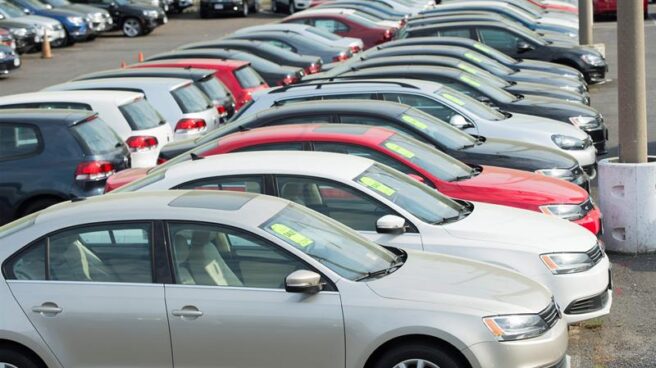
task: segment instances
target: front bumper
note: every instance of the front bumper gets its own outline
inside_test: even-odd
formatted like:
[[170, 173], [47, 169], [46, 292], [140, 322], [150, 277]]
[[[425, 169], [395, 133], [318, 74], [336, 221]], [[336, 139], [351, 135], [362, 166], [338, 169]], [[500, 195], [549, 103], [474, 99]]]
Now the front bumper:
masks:
[[89, 23], [79, 26], [71, 26], [68, 30], [69, 37], [76, 41], [82, 41], [86, 40], [90, 37], [95, 34]]
[[0, 75], [7, 74], [12, 70], [19, 68], [21, 65], [21, 61], [19, 55], [15, 55], [10, 57], [3, 59], [0, 60]]
[[24, 53], [28, 52], [32, 50], [36, 47], [38, 42], [36, 41], [38, 37], [33, 33], [25, 37], [15, 38], [16, 46], [16, 51], [19, 53]]
[[241, 1], [209, 1], [205, 2], [201, 1], [200, 6], [201, 11], [207, 14], [223, 14], [230, 13], [228, 14], [241, 13], [244, 9], [244, 3]]
[[594, 84], [604, 82], [606, 79], [606, 74], [608, 71], [608, 64], [598, 66], [588, 66], [582, 71], [588, 84]]

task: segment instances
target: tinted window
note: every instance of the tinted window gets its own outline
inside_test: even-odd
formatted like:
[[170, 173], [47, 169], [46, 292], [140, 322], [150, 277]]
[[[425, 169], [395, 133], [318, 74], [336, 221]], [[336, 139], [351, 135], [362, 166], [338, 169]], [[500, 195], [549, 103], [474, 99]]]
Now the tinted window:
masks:
[[221, 190], [256, 193], [263, 193], [263, 181], [262, 177], [259, 177], [222, 177], [208, 178], [185, 183], [175, 187], [175, 189], [189, 189], [212, 190]]
[[296, 52], [296, 49], [292, 46], [286, 43], [282, 42], [278, 40], [267, 40], [268, 43], [280, 48], [291, 51]]
[[441, 89], [434, 92], [443, 98], [458, 106], [460, 106], [478, 116], [485, 119], [497, 121], [507, 119], [504, 115], [497, 110], [466, 95], [447, 87], [442, 87]]
[[385, 101], [391, 101], [411, 106], [427, 113], [444, 121], [448, 121], [456, 112], [449, 107], [435, 100], [421, 96], [395, 93], [386, 93], [382, 95]]
[[301, 261], [290, 255], [269, 242], [239, 230], [212, 225], [173, 223], [169, 225], [170, 238], [173, 245], [173, 256], [177, 284], [194, 285], [219, 286], [284, 289], [284, 279], [291, 273], [297, 270], [307, 268]]
[[203, 80], [197, 83], [197, 87], [201, 89], [210, 99], [214, 100], [218, 100], [226, 98], [230, 94], [223, 85], [216, 77], [211, 77]]
[[36, 153], [40, 150], [42, 144], [40, 136], [37, 128], [27, 125], [22, 125], [2, 124], [0, 127], [0, 160], [29, 155]]
[[303, 124], [326, 123], [331, 123], [331, 117], [328, 115], [311, 115], [309, 116], [301, 116], [295, 117], [283, 118], [270, 122], [266, 124], [267, 126], [278, 125]]
[[341, 22], [335, 20], [329, 19], [314, 19], [314, 26], [325, 31], [333, 33], [348, 32], [350, 28], [345, 24]]
[[159, 113], [146, 99], [139, 99], [135, 101], [121, 106], [118, 108], [132, 129], [133, 130], [143, 130], [155, 128], [160, 125], [160, 123], [164, 122], [164, 118]]
[[518, 45], [520, 38], [513, 34], [505, 30], [499, 29], [483, 28], [479, 30], [481, 40], [480, 41], [488, 46], [504, 52], [512, 54], [516, 53], [518, 49]]
[[249, 66], [246, 66], [239, 69], [234, 72], [235, 76], [239, 82], [240, 85], [244, 88], [254, 88], [259, 86], [265, 84], [265, 83], [261, 77], [254, 69]]
[[122, 141], [112, 129], [102, 120], [98, 118], [94, 118], [94, 119], [77, 124], [71, 128], [74, 134], [87, 153], [92, 155], [110, 153], [123, 145]]
[[267, 151], [301, 151], [304, 149], [303, 142], [285, 142], [283, 143], [277, 143], [256, 145], [242, 148], [235, 150], [235, 152], [244, 152]]
[[461, 28], [459, 29], [453, 28], [449, 29], [443, 29], [439, 30], [439, 36], [448, 37], [450, 37], [471, 38], [471, 34], [469, 29], [467, 28]]
[[177, 102], [183, 113], [190, 113], [199, 112], [207, 109], [211, 106], [211, 102], [205, 94], [193, 84], [189, 84], [172, 91], [172, 95]]

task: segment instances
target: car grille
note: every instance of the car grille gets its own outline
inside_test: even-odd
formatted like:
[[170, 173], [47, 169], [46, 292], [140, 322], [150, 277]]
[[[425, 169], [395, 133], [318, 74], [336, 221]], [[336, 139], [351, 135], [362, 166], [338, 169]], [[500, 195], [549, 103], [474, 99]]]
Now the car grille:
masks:
[[607, 290], [604, 290], [603, 292], [597, 295], [587, 298], [578, 300], [573, 302], [566, 308], [565, 313], [574, 315], [588, 313], [596, 311], [601, 309], [605, 306], [608, 301], [609, 296]]
[[595, 265], [599, 263], [604, 256], [604, 254], [598, 242], [595, 246], [586, 252]]
[[561, 314], [556, 305], [553, 300], [547, 308], [537, 314], [544, 320], [549, 329], [550, 329], [556, 324], [561, 317]]

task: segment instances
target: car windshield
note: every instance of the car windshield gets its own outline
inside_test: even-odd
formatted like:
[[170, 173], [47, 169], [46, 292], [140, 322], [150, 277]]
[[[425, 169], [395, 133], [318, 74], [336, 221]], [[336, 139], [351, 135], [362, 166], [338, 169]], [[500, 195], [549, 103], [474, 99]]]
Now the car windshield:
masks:
[[436, 94], [456, 105], [459, 106], [468, 112], [486, 120], [497, 121], [505, 120], [507, 117], [499, 111], [464, 94], [456, 91], [448, 87], [442, 87], [442, 88], [434, 92]]
[[374, 164], [361, 174], [352, 180], [360, 186], [373, 191], [407, 211], [422, 221], [429, 224], [439, 224], [459, 218], [468, 211], [464, 205], [444, 196], [434, 189], [413, 179], [409, 176], [383, 165]]
[[0, 2], [0, 12], [8, 18], [25, 16], [25, 13], [18, 7], [12, 4], [11, 4], [4, 2]]
[[102, 120], [99, 118], [95, 117], [77, 124], [71, 128], [79, 142], [84, 148], [86, 153], [90, 155], [98, 155], [112, 152], [123, 145], [122, 141], [114, 131]]
[[498, 87], [491, 85], [485, 80], [481, 78], [473, 76], [468, 73], [461, 73], [458, 78], [459, 81], [472, 88], [482, 95], [503, 103], [511, 103], [517, 100], [516, 96]]
[[375, 28], [379, 27], [375, 20], [370, 20], [365, 17], [361, 16], [361, 13], [353, 13], [355, 14], [348, 15], [347, 18], [365, 27], [370, 28]]
[[519, 63], [519, 60], [515, 59], [500, 51], [496, 49], [479, 42], [475, 42], [472, 46], [480, 52], [500, 62], [513, 65]]
[[48, 6], [41, 2], [37, 0], [23, 0], [25, 3], [32, 7], [36, 9], [48, 9]]
[[476, 139], [470, 135], [460, 130], [445, 122], [426, 113], [414, 108], [410, 108], [403, 113], [399, 118], [403, 123], [413, 128], [413, 130], [417, 130], [430, 137], [444, 146], [456, 150], [475, 145]]
[[130, 103], [120, 106], [119, 109], [122, 114], [125, 118], [132, 129], [133, 130], [145, 130], [154, 128], [165, 122], [164, 118], [159, 113], [147, 100], [141, 98]]
[[310, 256], [337, 274], [349, 280], [356, 280], [368, 274], [388, 268], [395, 260], [395, 254], [382, 247], [367, 240], [349, 228], [331, 219], [299, 205], [290, 204], [259, 227], [265, 231]]
[[203, 92], [212, 100], [220, 100], [224, 99], [229, 96], [229, 93], [223, 85], [219, 81], [216, 77], [212, 76], [200, 81], [196, 83], [197, 87]]
[[483, 67], [475, 66], [467, 62], [461, 62], [456, 66], [461, 70], [485, 80], [492, 85], [503, 88], [510, 86], [510, 82], [507, 81], [489, 72]]
[[242, 68], [235, 70], [234, 74], [242, 88], [254, 88], [259, 86], [265, 84], [264, 80], [261, 77], [252, 67], [248, 66], [242, 67]]
[[49, 0], [45, 2], [53, 6], [58, 7], [66, 6], [72, 4], [67, 0]]
[[380, 144], [381, 147], [413, 163], [427, 171], [434, 176], [445, 181], [455, 181], [472, 175], [472, 168], [432, 147], [408, 136], [395, 134]]
[[482, 54], [478, 52], [470, 51], [466, 51], [463, 55], [469, 62], [486, 70], [494, 72], [495, 74], [508, 75], [514, 72], [512, 69], [505, 66], [497, 61]]
[[194, 113], [203, 111], [211, 107], [211, 102], [205, 94], [193, 84], [188, 84], [172, 91], [171, 92], [183, 113]]
[[339, 36], [335, 34], [325, 31], [322, 29], [314, 27], [309, 27], [305, 29], [308, 31], [308, 32], [321, 37], [332, 41], [336, 41], [341, 39], [342, 37]]

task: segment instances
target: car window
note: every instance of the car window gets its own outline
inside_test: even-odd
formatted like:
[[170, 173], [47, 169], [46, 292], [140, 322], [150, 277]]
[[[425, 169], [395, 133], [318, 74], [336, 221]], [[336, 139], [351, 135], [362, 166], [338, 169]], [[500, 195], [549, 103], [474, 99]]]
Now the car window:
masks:
[[320, 28], [314, 27], [309, 27], [305, 29], [308, 31], [306, 32], [308, 32], [321, 37], [327, 39], [327, 40], [336, 41], [341, 39], [341, 37], [333, 33]]
[[221, 190], [256, 193], [263, 193], [264, 184], [263, 183], [263, 178], [259, 176], [249, 176], [247, 177], [223, 177], [205, 178], [184, 183], [177, 186], [173, 189], [185, 189], [208, 190]]
[[53, 234], [33, 244], [11, 261], [10, 270], [16, 280], [40, 280], [94, 282], [153, 283], [152, 261], [152, 223], [114, 223], [79, 227]]
[[41, 149], [42, 145], [41, 137], [37, 128], [33, 126], [18, 124], [0, 124], [0, 160], [3, 160], [31, 155], [37, 153]]
[[171, 93], [183, 113], [191, 113], [200, 112], [211, 107], [211, 102], [205, 94], [193, 84], [189, 84], [171, 91]]
[[200, 81], [196, 84], [199, 89], [203, 92], [212, 100], [218, 100], [226, 98], [229, 94], [224, 85], [215, 77], [211, 76]]
[[177, 283], [185, 285], [196, 285], [280, 289], [284, 289], [284, 281], [287, 276], [294, 271], [307, 268], [303, 262], [267, 241], [241, 230], [215, 225], [184, 223], [169, 223], [169, 234], [173, 249], [173, 260]]
[[469, 28], [451, 28], [447, 29], [440, 29], [439, 32], [439, 36], [446, 37], [454, 37], [467, 38], [471, 38], [471, 33]]
[[120, 111], [130, 126], [132, 130], [143, 130], [155, 128], [165, 121], [158, 111], [145, 99], [139, 99], [119, 107]]
[[360, 231], [376, 231], [376, 222], [380, 217], [391, 214], [398, 216], [396, 212], [374, 199], [358, 191], [340, 183], [321, 179], [279, 175], [276, 179], [277, 189], [280, 197], [302, 205], [325, 215], [353, 229]]
[[518, 48], [518, 44], [521, 40], [519, 37], [512, 33], [502, 29], [490, 28], [479, 28], [480, 40], [481, 42], [486, 45], [509, 54], [513, 54], [517, 52]]
[[282, 143], [276, 143], [256, 145], [251, 146], [238, 149], [233, 152], [246, 152], [269, 151], [300, 151], [304, 150], [304, 146], [303, 142], [284, 142]]
[[296, 48], [295, 48], [289, 44], [278, 40], [268, 40], [264, 41], [266, 42], [280, 48], [291, 51], [296, 53], [297, 52]]
[[458, 113], [442, 103], [426, 97], [415, 95], [395, 93], [384, 93], [382, 95], [384, 100], [387, 101], [395, 102], [411, 106], [427, 113], [444, 121], [448, 121], [453, 116]]
[[74, 135], [81, 145], [87, 154], [96, 155], [112, 152], [123, 145], [122, 141], [118, 135], [102, 120], [99, 118], [95, 118], [75, 125], [71, 128]]
[[314, 26], [325, 31], [333, 33], [344, 33], [349, 31], [349, 27], [345, 24], [341, 22], [331, 19], [313, 19]]
[[22, 103], [6, 105], [1, 106], [0, 109], [29, 109], [33, 108], [40, 109], [61, 109], [82, 110], [93, 111], [90, 105], [82, 103], [64, 102], [36, 102], [34, 103]]
[[307, 115], [305, 116], [292, 117], [286, 118], [282, 118], [269, 122], [265, 124], [266, 126], [279, 125], [304, 124], [327, 123], [332, 123], [331, 115]]
[[265, 83], [261, 77], [251, 66], [245, 66], [241, 68], [234, 71], [234, 74], [242, 88], [254, 88], [259, 86], [265, 84]]

